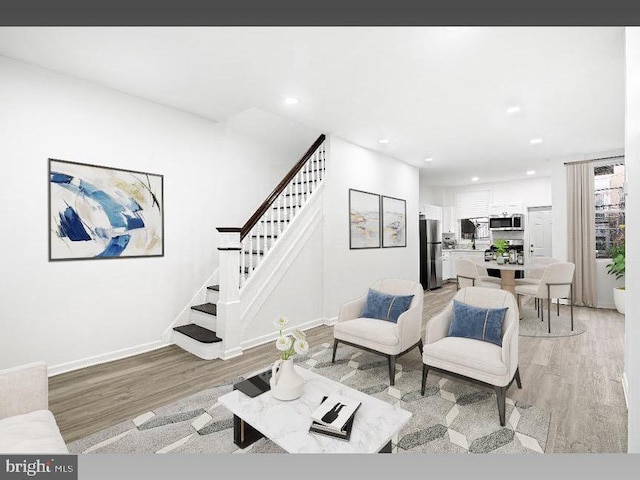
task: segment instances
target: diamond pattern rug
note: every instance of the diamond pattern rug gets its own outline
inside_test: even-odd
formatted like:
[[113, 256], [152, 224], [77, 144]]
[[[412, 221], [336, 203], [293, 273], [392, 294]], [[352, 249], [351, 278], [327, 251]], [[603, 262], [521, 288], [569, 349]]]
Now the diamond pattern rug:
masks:
[[[392, 404], [400, 403], [401, 407], [412, 412], [414, 416], [393, 440], [393, 451], [400, 454], [413, 453], [544, 453], [551, 415], [535, 406], [512, 401], [507, 394], [506, 427], [500, 427], [495, 393], [469, 383], [429, 373], [425, 397], [421, 395], [421, 370], [404, 369], [400, 358], [397, 367], [395, 386], [389, 386], [387, 360], [383, 357], [344, 345], [339, 346], [335, 364], [331, 363], [331, 349], [329, 343], [312, 349], [306, 356], [297, 356], [295, 363], [304, 368], [309, 368], [320, 374]], [[232, 414], [217, 402], [218, 397], [230, 392], [239, 377], [68, 444], [71, 453], [280, 453], [282, 449], [268, 439], [262, 439], [246, 449], [238, 449], [233, 442]]]

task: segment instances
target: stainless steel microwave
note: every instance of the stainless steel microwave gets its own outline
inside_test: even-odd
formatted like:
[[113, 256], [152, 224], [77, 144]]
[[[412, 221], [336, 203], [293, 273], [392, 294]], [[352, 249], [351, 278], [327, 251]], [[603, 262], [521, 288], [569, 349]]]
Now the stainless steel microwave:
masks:
[[515, 215], [499, 216], [493, 216], [489, 218], [489, 228], [492, 230], [524, 230], [524, 224], [523, 215], [519, 214], [513, 214]]

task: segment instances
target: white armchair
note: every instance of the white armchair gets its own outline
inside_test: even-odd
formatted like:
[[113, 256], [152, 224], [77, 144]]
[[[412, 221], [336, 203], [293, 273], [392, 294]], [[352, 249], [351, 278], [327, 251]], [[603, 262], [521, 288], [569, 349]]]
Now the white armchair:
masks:
[[67, 454], [68, 450], [63, 440], [53, 415], [48, 409], [48, 387], [47, 368], [44, 363], [39, 362], [0, 371], [0, 454], [35, 454], [54, 453]]
[[422, 351], [421, 329], [424, 291], [420, 283], [405, 280], [393, 279], [382, 279], [373, 283], [369, 288], [391, 295], [414, 295], [408, 309], [398, 317], [397, 323], [383, 320], [361, 317], [365, 306], [367, 294], [343, 304], [340, 310], [337, 324], [334, 327], [334, 340], [332, 362], [335, 362], [338, 343], [342, 343], [386, 356], [388, 360], [390, 384], [394, 386], [396, 358], [417, 347]]
[[480, 340], [447, 336], [453, 317], [453, 302], [427, 323], [423, 354], [422, 396], [424, 394], [429, 369], [493, 387], [496, 392], [500, 423], [505, 426], [505, 405], [506, 391], [515, 379], [518, 388], [522, 388], [519, 374], [518, 361], [519, 311], [514, 295], [505, 290], [479, 287], [467, 287], [458, 291], [454, 299], [460, 302], [483, 308], [507, 308], [502, 326], [502, 346]]

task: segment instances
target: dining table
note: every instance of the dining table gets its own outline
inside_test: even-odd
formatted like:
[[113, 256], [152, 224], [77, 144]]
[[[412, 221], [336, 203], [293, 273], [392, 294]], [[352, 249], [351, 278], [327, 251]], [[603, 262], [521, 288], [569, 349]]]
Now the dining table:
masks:
[[536, 265], [531, 263], [521, 264], [512, 264], [506, 262], [501, 264], [494, 260], [490, 260], [480, 264], [488, 269], [495, 269], [500, 270], [501, 280], [501, 288], [510, 292], [515, 295], [515, 286], [516, 288], [515, 275], [515, 271], [523, 271], [539, 269], [541, 265]]

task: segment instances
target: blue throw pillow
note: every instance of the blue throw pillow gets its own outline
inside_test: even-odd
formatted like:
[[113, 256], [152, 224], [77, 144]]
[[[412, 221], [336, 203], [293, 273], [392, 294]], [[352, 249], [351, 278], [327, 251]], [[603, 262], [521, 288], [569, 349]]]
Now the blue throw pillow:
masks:
[[369, 288], [364, 310], [361, 317], [364, 317], [385, 320], [397, 323], [398, 317], [408, 309], [414, 295], [397, 296], [386, 294]]
[[450, 326], [448, 336], [468, 338], [489, 342], [501, 346], [502, 342], [501, 333], [506, 311], [508, 307], [492, 309], [477, 307], [453, 300], [453, 319]]

